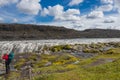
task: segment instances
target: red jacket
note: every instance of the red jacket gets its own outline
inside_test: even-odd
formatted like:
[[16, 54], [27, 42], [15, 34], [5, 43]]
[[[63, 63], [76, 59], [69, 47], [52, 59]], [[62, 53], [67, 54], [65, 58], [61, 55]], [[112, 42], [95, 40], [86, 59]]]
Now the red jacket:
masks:
[[4, 54], [2, 57], [3, 60], [4, 58], [7, 62], [8, 58], [8, 54]]

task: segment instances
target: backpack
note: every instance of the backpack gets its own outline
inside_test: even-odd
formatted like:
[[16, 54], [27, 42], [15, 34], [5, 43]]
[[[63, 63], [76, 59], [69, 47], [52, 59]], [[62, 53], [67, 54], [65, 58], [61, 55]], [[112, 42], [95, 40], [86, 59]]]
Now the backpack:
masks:
[[8, 59], [11, 60], [14, 58], [14, 53], [12, 52], [10, 52], [9, 56], [8, 54]]
[[2, 56], [2, 60], [3, 59], [7, 61], [9, 56], [7, 55], [9, 54], [5, 54]]

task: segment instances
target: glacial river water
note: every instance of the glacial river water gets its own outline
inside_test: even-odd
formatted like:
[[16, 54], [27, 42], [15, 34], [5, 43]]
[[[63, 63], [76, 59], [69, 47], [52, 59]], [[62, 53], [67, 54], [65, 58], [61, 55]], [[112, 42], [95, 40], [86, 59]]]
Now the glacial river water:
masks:
[[52, 40], [54, 39], [44, 40], [34, 40], [20, 41], [0, 41], [0, 53], [8, 53], [14, 48], [16, 51], [17, 52], [19, 53], [28, 52], [40, 51], [44, 45], [50, 46], [57, 45], [73, 44], [86, 44], [95, 43], [102, 42], [100, 43], [115, 42], [120, 42], [120, 38], [78, 38], [76, 39], [56, 39]]

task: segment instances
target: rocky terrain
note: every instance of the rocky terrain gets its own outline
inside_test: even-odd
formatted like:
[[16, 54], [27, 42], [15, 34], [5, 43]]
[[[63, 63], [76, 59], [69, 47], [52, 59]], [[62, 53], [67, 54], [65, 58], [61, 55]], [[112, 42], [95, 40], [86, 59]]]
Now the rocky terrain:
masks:
[[[42, 50], [42, 52], [36, 53], [23, 53], [15, 54], [15, 57], [11, 65], [15, 68], [11, 71], [11, 72], [7, 77], [8, 80], [30, 80], [28, 79], [35, 80], [82, 80], [99, 80], [100, 77], [100, 80], [107, 80], [105, 79], [114, 80], [119, 80], [120, 76], [117, 75], [119, 75], [120, 65], [119, 60], [120, 62], [120, 43], [118, 42], [110, 42], [108, 43], [100, 43], [84, 44], [66, 45], [47, 46], [44, 46]], [[0, 78], [1, 79], [3, 80], [4, 78], [5, 77], [1, 75]], [[65, 77], [62, 77], [63, 76]]]

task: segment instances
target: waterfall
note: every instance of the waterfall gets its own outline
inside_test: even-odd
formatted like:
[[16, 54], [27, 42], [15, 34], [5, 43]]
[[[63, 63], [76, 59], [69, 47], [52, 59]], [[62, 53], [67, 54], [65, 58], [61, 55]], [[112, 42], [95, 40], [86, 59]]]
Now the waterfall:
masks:
[[14, 50], [15, 53], [21, 53], [30, 52], [34, 52], [41, 51], [42, 50], [44, 46], [38, 43], [26, 42], [1, 42], [0, 45], [0, 53], [4, 54], [5, 53], [10, 53], [12, 49], [13, 50]]
[[89, 38], [85, 39], [87, 38], [79, 39], [80, 38], [76, 39], [62, 39], [48, 40], [35, 40], [21, 41], [0, 41], [0, 54], [3, 53], [1, 54], [7, 53], [11, 53], [9, 52], [13, 49], [15, 53], [19, 53], [32, 52], [41, 52], [44, 46], [51, 46], [58, 45], [73, 44], [87, 44], [94, 43], [103, 42], [101, 43], [106, 42], [120, 42], [120, 38]]

